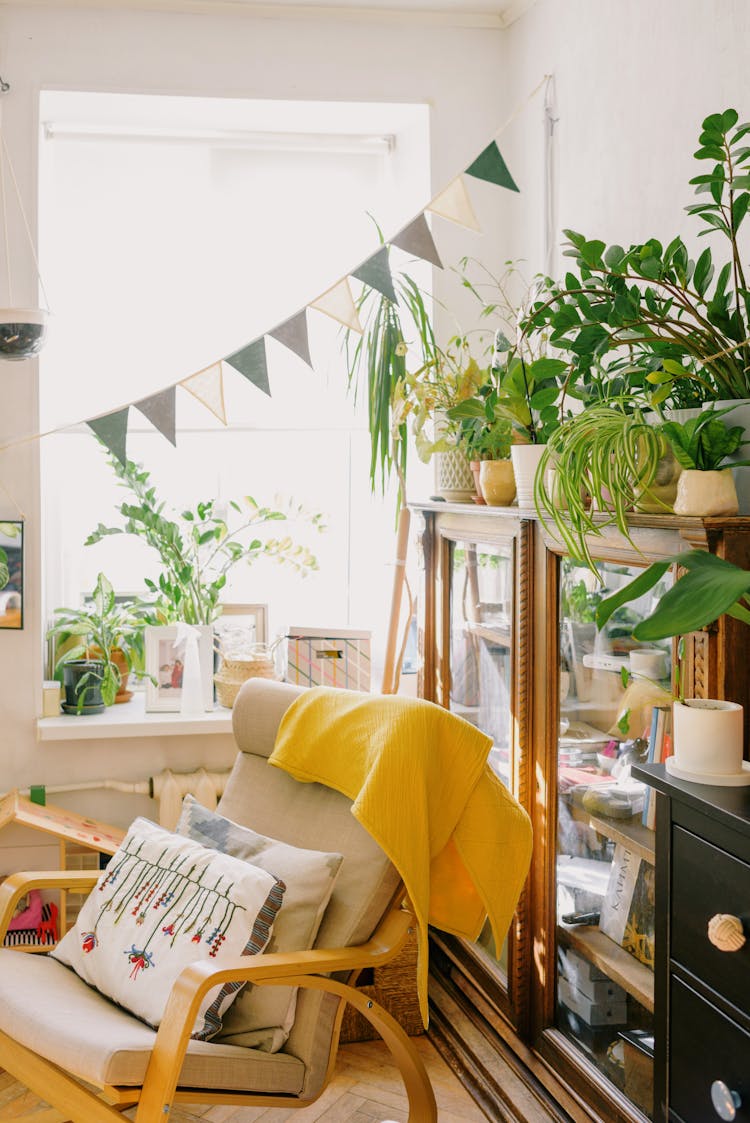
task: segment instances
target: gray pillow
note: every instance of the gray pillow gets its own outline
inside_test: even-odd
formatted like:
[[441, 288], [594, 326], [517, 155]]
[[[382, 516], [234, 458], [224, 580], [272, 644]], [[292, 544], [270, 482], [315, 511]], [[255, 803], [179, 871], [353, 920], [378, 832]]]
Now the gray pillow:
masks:
[[[282, 880], [286, 886], [283, 905], [276, 917], [271, 939], [265, 952], [288, 952], [310, 949], [313, 945], [343, 860], [343, 855], [299, 848], [257, 833], [203, 807], [190, 795], [186, 795], [176, 832], [209, 847], [244, 860]], [[294, 1021], [297, 987], [255, 986], [248, 984], [224, 1017], [223, 1030], [212, 1040], [275, 1052], [283, 1046]]]

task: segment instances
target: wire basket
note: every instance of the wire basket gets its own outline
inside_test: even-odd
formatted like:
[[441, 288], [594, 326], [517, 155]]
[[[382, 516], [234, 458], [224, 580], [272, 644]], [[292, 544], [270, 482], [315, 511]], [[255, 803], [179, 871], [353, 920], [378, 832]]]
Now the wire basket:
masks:
[[257, 677], [272, 679], [278, 679], [273, 652], [264, 645], [257, 645], [246, 659], [222, 659], [219, 669], [214, 676], [217, 700], [223, 706], [232, 709], [241, 685], [250, 678]]

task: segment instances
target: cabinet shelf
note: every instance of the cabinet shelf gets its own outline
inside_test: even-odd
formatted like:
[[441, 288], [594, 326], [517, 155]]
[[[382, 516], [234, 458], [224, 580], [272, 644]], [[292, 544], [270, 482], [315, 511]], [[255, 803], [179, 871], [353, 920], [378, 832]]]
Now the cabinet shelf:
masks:
[[492, 625], [479, 622], [469, 622], [464, 624], [466, 631], [488, 641], [494, 645], [506, 648], [510, 648], [511, 644], [511, 634], [509, 626]]
[[653, 831], [643, 826], [640, 815], [624, 820], [620, 820], [590, 815], [589, 824], [598, 833], [617, 843], [621, 843], [652, 865], [655, 863], [655, 835]]
[[560, 942], [571, 947], [606, 973], [609, 978], [621, 986], [649, 1011], [654, 1011], [654, 979], [653, 972], [616, 944], [595, 926], [568, 926], [558, 922], [557, 930]]

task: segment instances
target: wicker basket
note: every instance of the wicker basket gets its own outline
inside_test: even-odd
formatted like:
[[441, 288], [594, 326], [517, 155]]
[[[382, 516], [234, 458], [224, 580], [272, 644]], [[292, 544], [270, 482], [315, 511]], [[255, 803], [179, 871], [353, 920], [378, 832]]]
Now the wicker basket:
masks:
[[[410, 1036], [417, 1036], [425, 1032], [419, 1007], [416, 976], [417, 970], [417, 936], [413, 933], [397, 956], [385, 966], [374, 968], [368, 980], [363, 972], [362, 985], [357, 985], [356, 989], [372, 998], [387, 1010]], [[379, 1035], [370, 1022], [351, 1005], [347, 1005], [343, 1016], [340, 1039], [343, 1044], [377, 1039]]]
[[214, 678], [217, 699], [221, 705], [227, 708], [232, 708], [240, 688], [247, 679], [254, 677], [260, 677], [268, 679], [277, 679], [277, 675], [273, 655], [268, 652], [259, 652], [246, 660], [232, 660], [222, 659], [220, 667]]

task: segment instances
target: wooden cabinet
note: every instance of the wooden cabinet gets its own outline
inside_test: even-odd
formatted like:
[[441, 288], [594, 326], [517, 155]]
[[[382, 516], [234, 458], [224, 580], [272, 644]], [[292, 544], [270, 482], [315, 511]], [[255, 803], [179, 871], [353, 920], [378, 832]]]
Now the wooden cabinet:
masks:
[[[654, 705], [668, 709], [677, 646], [669, 642], [650, 654], [649, 675], [634, 671], [632, 626], [651, 609], [649, 597], [614, 615], [605, 633], [597, 633], [592, 617], [603, 590], [615, 590], [651, 561], [686, 549], [704, 548], [750, 569], [750, 519], [716, 520], [634, 517], [631, 529], [635, 548], [610, 527], [590, 543], [602, 584], [569, 556], [534, 516], [513, 508], [503, 509], [431, 502], [412, 507], [422, 580], [418, 598], [420, 694], [461, 714], [493, 737], [490, 764], [532, 815], [535, 838], [532, 870], [504, 948], [494, 948], [486, 932], [474, 944], [436, 932], [432, 934], [432, 1035], [491, 1118], [643, 1120], [652, 1115], [654, 1024], [655, 839], [651, 821], [644, 811], [645, 784], [628, 780], [629, 765], [645, 760]], [[682, 668], [686, 694], [732, 698], [750, 708], [748, 629], [727, 618], [711, 629], [687, 638]]]
[[[706, 1123], [710, 1120], [750, 1121], [750, 789], [703, 786], [671, 779], [662, 765], [646, 765], [637, 774], [658, 791], [657, 840], [657, 892], [661, 906], [657, 934], [656, 1000], [657, 1036], [655, 1084], [655, 1118], [661, 1123]], [[746, 943], [735, 950], [722, 950], [709, 940], [708, 923], [717, 914], [740, 919]]]

